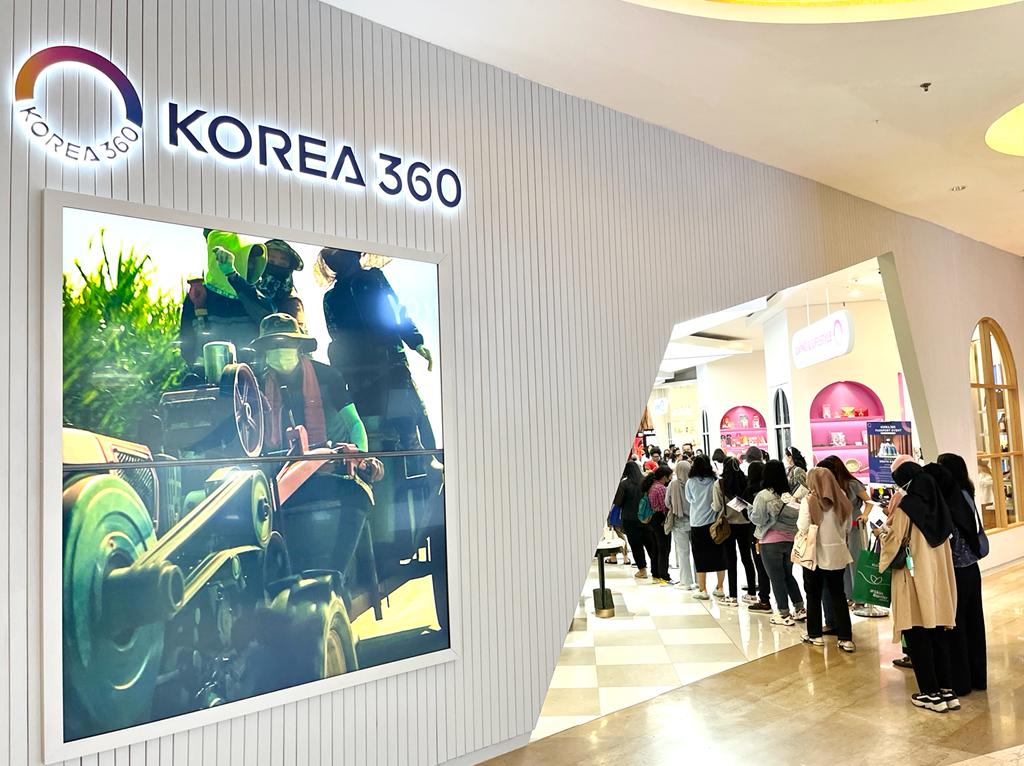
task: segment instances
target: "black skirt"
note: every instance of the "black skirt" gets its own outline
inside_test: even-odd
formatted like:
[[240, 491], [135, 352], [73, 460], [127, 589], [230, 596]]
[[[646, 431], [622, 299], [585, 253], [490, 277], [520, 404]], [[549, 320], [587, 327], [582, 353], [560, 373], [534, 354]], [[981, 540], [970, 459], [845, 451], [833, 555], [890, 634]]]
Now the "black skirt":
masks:
[[711, 525], [704, 526], [691, 526], [691, 549], [696, 572], [717, 572], [727, 569], [725, 551], [723, 546], [715, 543], [710, 534]]

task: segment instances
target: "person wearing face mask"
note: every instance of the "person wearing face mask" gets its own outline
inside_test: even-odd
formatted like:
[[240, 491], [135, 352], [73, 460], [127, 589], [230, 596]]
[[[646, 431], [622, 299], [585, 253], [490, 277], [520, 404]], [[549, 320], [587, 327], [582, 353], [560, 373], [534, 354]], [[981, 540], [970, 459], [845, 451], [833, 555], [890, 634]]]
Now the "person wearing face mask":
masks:
[[293, 280], [293, 273], [303, 270], [304, 264], [301, 257], [290, 244], [280, 239], [272, 239], [264, 242], [267, 252], [267, 262], [266, 267], [256, 286], [259, 292], [269, 300], [273, 308], [272, 313], [284, 313], [295, 317], [302, 328], [306, 327], [303, 303], [295, 291]]
[[182, 306], [179, 330], [180, 354], [190, 366], [202, 359], [204, 344], [213, 341], [231, 342], [237, 350], [247, 346], [258, 332], [260, 320], [274, 310], [270, 304], [253, 297], [258, 295], [254, 285], [262, 277], [267, 261], [267, 250], [264, 244], [248, 242], [235, 233], [217, 230], [206, 229], [207, 267], [205, 278], [189, 279], [189, 289]]
[[375, 449], [434, 449], [436, 442], [425, 407], [411, 375], [404, 348], [409, 347], [426, 360], [429, 373], [433, 368], [433, 357], [418, 329], [395, 293], [382, 270], [378, 268], [362, 269], [360, 252], [345, 249], [324, 248], [319, 255], [315, 270], [319, 281], [332, 285], [324, 297], [324, 315], [332, 341], [328, 350], [331, 366], [343, 374], [349, 385], [353, 400], [366, 420]]
[[[356, 406], [350, 399], [344, 377], [337, 370], [311, 359], [308, 354], [316, 349], [317, 341], [301, 331], [296, 318], [287, 314], [271, 314], [261, 322], [259, 335], [251, 344], [265, 358], [261, 379], [267, 412], [265, 443], [266, 450], [275, 451], [287, 448], [285, 433], [289, 426], [301, 425], [305, 428], [310, 446], [332, 445], [351, 448], [344, 451], [368, 451], [367, 435]], [[369, 481], [377, 481], [383, 473], [378, 460], [366, 459], [359, 466], [360, 476]]]
[[881, 540], [879, 571], [892, 570], [892, 601], [893, 643], [904, 637], [920, 691], [910, 698], [914, 706], [941, 713], [960, 709], [959, 699], [954, 691], [949, 645], [949, 632], [956, 624], [957, 591], [950, 542], [954, 527], [950, 511], [935, 481], [910, 456], [899, 456], [892, 465], [892, 477], [901, 490], [890, 505], [890, 514], [886, 525], [873, 531]]

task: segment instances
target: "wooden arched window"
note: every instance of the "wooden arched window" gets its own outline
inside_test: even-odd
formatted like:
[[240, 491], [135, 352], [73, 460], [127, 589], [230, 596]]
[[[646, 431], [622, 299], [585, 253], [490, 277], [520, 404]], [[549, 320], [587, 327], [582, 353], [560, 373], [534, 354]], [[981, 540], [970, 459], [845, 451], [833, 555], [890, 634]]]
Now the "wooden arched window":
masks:
[[1024, 444], [1021, 437], [1020, 404], [1016, 369], [1011, 349], [1001, 328], [993, 319], [983, 318], [972, 335], [970, 358], [972, 399], [974, 407], [978, 465], [977, 501], [986, 529], [995, 529], [1013, 525], [1022, 521], [1017, 505], [1024, 476]]

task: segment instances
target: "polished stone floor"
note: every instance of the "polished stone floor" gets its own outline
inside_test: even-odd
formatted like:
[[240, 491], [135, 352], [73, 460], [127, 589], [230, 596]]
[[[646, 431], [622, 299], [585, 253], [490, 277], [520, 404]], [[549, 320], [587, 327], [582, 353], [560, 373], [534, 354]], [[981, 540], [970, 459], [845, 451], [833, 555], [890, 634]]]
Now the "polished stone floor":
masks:
[[678, 687], [799, 643], [800, 627], [770, 626], [769, 615], [751, 613], [744, 607], [721, 607], [714, 601], [695, 601], [690, 593], [634, 579], [634, 566], [606, 566], [607, 584], [616, 599], [616, 617], [609, 619], [594, 618], [592, 592], [598, 585], [596, 562], [588, 579], [531, 740], [536, 740], [660, 695]]
[[989, 691], [962, 698], [963, 710], [940, 715], [911, 707], [908, 699], [915, 686], [912, 673], [891, 667], [900, 649], [891, 644], [888, 619], [862, 620], [854, 626], [859, 652], [845, 655], [832, 643], [822, 648], [795, 645], [683, 686], [646, 701], [539, 740], [488, 763], [500, 766], [590, 763], [594, 764], [694, 762], [724, 764], [859, 766], [866, 764], [898, 764], [902, 766], [948, 766], [966, 761], [979, 766], [1018, 763], [1024, 731], [1024, 564], [985, 577], [984, 587], [989, 643]]

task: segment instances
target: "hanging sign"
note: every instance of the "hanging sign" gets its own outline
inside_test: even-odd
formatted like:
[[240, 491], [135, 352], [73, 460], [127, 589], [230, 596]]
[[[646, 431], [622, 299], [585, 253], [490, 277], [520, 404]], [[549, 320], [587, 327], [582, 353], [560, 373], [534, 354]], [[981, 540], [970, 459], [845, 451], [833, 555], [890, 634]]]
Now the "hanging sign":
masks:
[[800, 370], [822, 362], [848, 354], [854, 349], [854, 328], [852, 318], [847, 310], [840, 310], [795, 332], [792, 338], [792, 355], [794, 366]]

